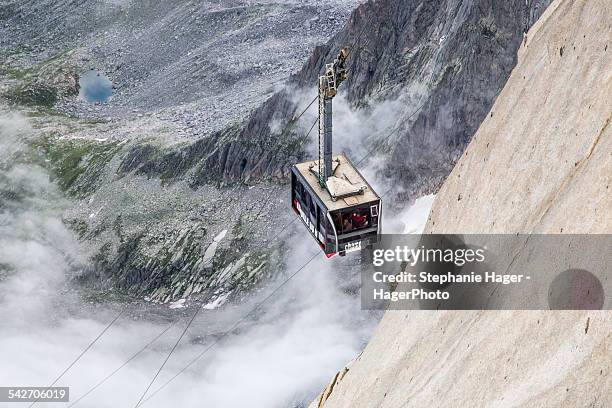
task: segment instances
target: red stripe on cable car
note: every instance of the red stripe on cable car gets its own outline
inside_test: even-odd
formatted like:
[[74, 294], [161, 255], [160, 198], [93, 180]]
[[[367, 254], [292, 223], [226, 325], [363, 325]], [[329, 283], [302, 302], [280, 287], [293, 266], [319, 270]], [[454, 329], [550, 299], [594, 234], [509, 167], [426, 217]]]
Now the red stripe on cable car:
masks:
[[293, 203], [292, 208], [293, 209], [295, 213], [299, 215], [299, 211], [297, 209], [297, 200], [295, 199], [293, 199]]

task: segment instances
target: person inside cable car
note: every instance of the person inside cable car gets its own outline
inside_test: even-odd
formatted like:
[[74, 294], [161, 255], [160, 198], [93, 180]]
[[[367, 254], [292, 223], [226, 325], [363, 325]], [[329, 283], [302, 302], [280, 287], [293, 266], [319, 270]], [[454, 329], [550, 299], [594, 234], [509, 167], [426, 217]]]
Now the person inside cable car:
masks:
[[351, 216], [352, 225], [356, 228], [360, 228], [367, 227], [368, 223], [367, 216], [360, 214], [356, 212], [353, 212]]
[[350, 217], [345, 217], [343, 221], [343, 230], [342, 228], [343, 233], [349, 232], [352, 231], [353, 228], [352, 223]]

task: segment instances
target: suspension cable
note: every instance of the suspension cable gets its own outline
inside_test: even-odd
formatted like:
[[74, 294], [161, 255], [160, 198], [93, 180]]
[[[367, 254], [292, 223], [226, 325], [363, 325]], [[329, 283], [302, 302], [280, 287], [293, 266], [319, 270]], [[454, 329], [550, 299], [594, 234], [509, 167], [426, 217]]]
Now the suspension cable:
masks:
[[[263, 300], [256, 305], [252, 310], [240, 319], [227, 331], [183, 368], [167, 381], [159, 387], [149, 396], [145, 399], [147, 393], [150, 389], [193, 322], [199, 313], [201, 307], [197, 308], [187, 325], [176, 342], [135, 406], [136, 408], [144, 404], [195, 363], [237, 327], [247, 318], [257, 310], [294, 277], [308, 265], [312, 262], [318, 253], [318, 250], [314, 255], [276, 288]], [[169, 330], [172, 325], [166, 328], [155, 338], [132, 356], [119, 367], [108, 375], [68, 407], [74, 406], [84, 398], [104, 383], [134, 359]], [[125, 310], [122, 310], [96, 338], [58, 377], [49, 387], [50, 388], [62, 378], [65, 374], [119, 318]], [[387, 140], [400, 129], [403, 124], [410, 119], [423, 107], [425, 103], [423, 103], [387, 135], [383, 138], [383, 142]], [[277, 235], [276, 239], [290, 226], [299, 219], [297, 217], [283, 226]], [[361, 164], [364, 160], [380, 146], [379, 144], [365, 154], [357, 163], [357, 165]], [[317, 98], [315, 97], [296, 119], [298, 120]], [[305, 135], [307, 138], [318, 121], [318, 117]], [[381, 197], [385, 196], [393, 188], [389, 188]], [[29, 408], [33, 407], [36, 401]], [[262, 210], [266, 203], [265, 201]]]
[[[148, 397], [137, 404], [135, 408], [138, 408], [146, 403], [182, 374], [213, 348], [230, 333], [234, 330], [246, 319], [256, 311], [276, 293], [315, 259], [319, 252], [318, 251], [277, 287], [272, 292], [245, 315], [241, 318], [210, 345], [201, 352], [185, 366], [169, 379], [154, 391]], [[426, 102], [425, 100], [407, 117], [386, 135], [382, 140], [384, 144], [391, 136], [401, 129], [401, 127], [422, 109]], [[378, 144], [367, 152], [357, 163], [358, 166], [371, 155], [382, 144]], [[308, 109], [317, 99], [316, 96], [292, 123], [296, 123]], [[297, 217], [284, 226], [277, 235], [277, 238], [291, 225], [299, 219]], [[365, 30], [365, 24], [357, 37], [354, 43], [357, 42]], [[308, 136], [318, 121], [318, 117], [307, 133], [306, 138]], [[392, 186], [381, 195], [382, 198], [392, 190]], [[150, 387], [151, 383], [147, 389], [147, 391]]]
[[182, 339], [202, 308], [199, 304], [196, 309], [191, 318], [179, 337], [170, 351], [163, 362], [150, 382], [147, 386], [145, 390], [136, 404], [135, 407], [138, 407], [141, 402], [161, 372]]
[[[45, 391], [49, 389], [55, 385], [92, 347], [110, 328], [124, 313], [127, 308], [123, 308], [87, 346], [62, 372], [56, 378], [45, 390]], [[28, 406], [31, 408], [42, 398], [40, 396]]]
[[88, 391], [73, 402], [67, 408], [71, 408], [76, 405], [82, 400], [102, 385], [118, 372], [132, 361], [163, 336], [169, 329], [173, 327], [176, 322], [177, 321], [173, 321], [165, 328], [158, 334], [148, 343], [135, 353], [127, 360], [104, 378], [93, 386]]
[[306, 135], [306, 140], [310, 134], [317, 123], [318, 123], [319, 119], [317, 117], [313, 123]]
[[[180, 342], [199, 313], [201, 307], [197, 308], [188, 323], [136, 404], [135, 407], [141, 406], [152, 398], [166, 386], [190, 367], [223, 339], [232, 331], [257, 310], [294, 277], [315, 259], [319, 252], [317, 251], [312, 257], [285, 280], [266, 297], [244, 316], [237, 321], [229, 330], [224, 333], [181, 370], [158, 388], [149, 396], [145, 399], [146, 395], [178, 346]], [[98, 383], [68, 407], [72, 407], [104, 383], [129, 363], [170, 329], [170, 325], [151, 341], [114, 371]], [[49, 388], [59, 381], [65, 374], [121, 316], [125, 310], [122, 310], [70, 365], [56, 378]], [[424, 106], [424, 102], [385, 137], [383, 143], [400, 129], [403, 124], [409, 120]], [[291, 129], [312, 105], [317, 100], [318, 96], [316, 96], [297, 117], [292, 120], [292, 124], [285, 129], [285, 132]], [[361, 164], [367, 157], [377, 149], [381, 145], [377, 145], [366, 153], [357, 163], [357, 165]], [[277, 235], [277, 238], [291, 225], [299, 218], [295, 218], [281, 229]], [[365, 24], [352, 44], [355, 45], [359, 40], [367, 27]], [[307, 138], [318, 121], [318, 117], [312, 125], [306, 135]], [[389, 188], [381, 197], [387, 194], [393, 188]], [[29, 408], [33, 407], [38, 400], [32, 403]]]
[[423, 108], [427, 101], [425, 100], [407, 117], [404, 119], [383, 138], [381, 142], [380, 139], [377, 144], [371, 149], [365, 153], [361, 159], [356, 162], [356, 165], [360, 165], [364, 161], [375, 151], [392, 136], [401, 129], [404, 124], [405, 124], [415, 115]]
[[295, 123], [301, 118], [304, 114], [313, 104], [318, 98], [318, 96], [315, 96], [315, 97], [300, 114], [294, 119], [292, 119], [292, 122]]
[[[185, 366], [159, 387], [147, 398], [139, 405], [138, 404], [135, 408], [142, 406], [146, 403], [182, 374], [206, 354], [210, 350], [214, 347], [230, 333], [238, 327], [242, 322], [256, 311], [285, 285], [314, 260], [319, 253], [319, 250], [309, 258], [307, 262], [302, 265], [267, 296], [245, 315], [242, 317], [227, 330], [210, 345], [201, 352]], [[281, 232], [298, 219], [297, 216], [281, 230]], [[391, 187], [382, 194], [381, 199], [394, 188]]]
[[270, 299], [293, 278], [314, 260], [320, 253], [318, 249], [311, 257], [278, 286], [263, 299], [259, 302], [246, 314], [239, 319], [235, 323], [212, 343], [201, 352], [185, 366], [172, 377], [155, 390], [152, 394], [139, 405], [136, 406], [136, 408], [143, 405], [163, 389], [195, 363], [229, 334], [237, 328], [241, 323], [255, 312]]
[[[202, 306], [198, 305], [196, 310], [185, 328], [165, 359], [152, 379], [136, 404], [135, 407], [136, 408], [143, 404], [143, 400], [150, 389], [173, 353], [174, 352], [192, 324], [202, 308]], [[262, 204], [256, 216], [257, 217], [260, 215], [273, 196], [273, 194], [268, 194], [266, 199]], [[251, 230], [247, 231], [247, 236], [251, 234], [255, 227], [254, 222], [251, 226]], [[262, 303], [266, 301], [269, 298], [266, 298]], [[224, 337], [222, 336], [219, 340]], [[251, 314], [254, 310], [250, 312]], [[247, 317], [245, 316], [243, 319]]]

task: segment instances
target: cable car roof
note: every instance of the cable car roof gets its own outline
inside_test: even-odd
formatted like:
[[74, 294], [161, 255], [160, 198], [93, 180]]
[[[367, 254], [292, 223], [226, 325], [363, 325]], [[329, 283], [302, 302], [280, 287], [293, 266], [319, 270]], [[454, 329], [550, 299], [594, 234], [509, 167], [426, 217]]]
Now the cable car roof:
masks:
[[328, 181], [328, 187], [331, 189], [339, 189], [336, 195], [341, 196], [343, 188], [363, 189], [362, 193], [353, 195], [333, 201], [330, 192], [320, 186], [317, 178], [310, 168], [318, 169], [318, 160], [296, 164], [295, 167], [299, 173], [306, 181], [310, 190], [316, 194], [329, 211], [333, 211], [355, 206], [380, 200], [380, 198], [346, 156], [342, 154], [333, 157], [332, 160], [334, 168], [334, 177], [330, 177]]

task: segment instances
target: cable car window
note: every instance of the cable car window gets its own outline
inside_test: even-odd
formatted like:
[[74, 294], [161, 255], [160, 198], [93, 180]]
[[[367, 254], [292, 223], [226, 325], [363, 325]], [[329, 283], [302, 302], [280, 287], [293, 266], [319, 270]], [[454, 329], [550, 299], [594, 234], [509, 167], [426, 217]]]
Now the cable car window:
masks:
[[305, 190], [303, 198], [304, 205], [308, 208], [310, 208], [312, 205], [312, 201], [310, 196]]
[[373, 205], [369, 208], [371, 209], [370, 212], [372, 217], [377, 217], [378, 215], [378, 207], [377, 205]]
[[325, 224], [326, 226], [324, 214], [322, 210], [318, 207], [317, 211], [319, 230], [324, 236], [325, 232]]
[[296, 189], [296, 195], [300, 197], [301, 198], [303, 198], [303, 187], [300, 181], [298, 180], [296, 180], [296, 185], [295, 183]]
[[341, 214], [338, 212], [333, 212], [335, 213], [330, 213], [336, 230], [337, 234], [342, 234], [342, 223]]
[[342, 211], [341, 219], [342, 231], [343, 234], [367, 228], [373, 225], [372, 224], [370, 208], [366, 207], [364, 208], [353, 208]]

